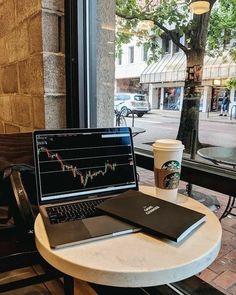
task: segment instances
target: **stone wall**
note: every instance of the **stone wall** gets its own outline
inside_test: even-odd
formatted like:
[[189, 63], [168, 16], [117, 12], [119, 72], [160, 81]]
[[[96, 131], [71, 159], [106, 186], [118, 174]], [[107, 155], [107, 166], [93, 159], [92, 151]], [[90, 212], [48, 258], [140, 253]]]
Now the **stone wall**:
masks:
[[31, 131], [38, 128], [52, 128], [65, 127], [65, 84], [64, 80], [65, 76], [64, 63], [64, 31], [63, 0], [1, 0], [0, 3], [0, 110], [0, 132], [5, 133]]
[[[43, 128], [66, 128], [65, 62], [64, 41], [64, 0], [0, 0], [0, 133], [25, 132]], [[97, 97], [97, 121], [99, 127], [113, 126], [114, 92], [114, 75], [115, 71], [114, 56], [114, 32], [115, 20], [115, 1], [97, 0]]]

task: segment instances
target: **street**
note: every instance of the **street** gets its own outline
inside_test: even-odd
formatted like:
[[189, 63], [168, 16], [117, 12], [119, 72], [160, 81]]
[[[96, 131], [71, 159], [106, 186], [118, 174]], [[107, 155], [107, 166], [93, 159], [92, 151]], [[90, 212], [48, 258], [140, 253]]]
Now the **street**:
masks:
[[[154, 142], [156, 139], [165, 138], [176, 138], [179, 126], [180, 112], [176, 111], [151, 110], [148, 114], [144, 114], [143, 118], [138, 118], [135, 114], [134, 121], [134, 126], [137, 127], [143, 128], [147, 131], [145, 133], [141, 133], [134, 137], [134, 142], [135, 146], [141, 147], [145, 148], [150, 149], [151, 147], [150, 143]], [[218, 113], [209, 113], [209, 118], [207, 113], [200, 113], [199, 128], [199, 138], [200, 142], [218, 146], [236, 147], [236, 119], [229, 120], [229, 117], [220, 117]], [[127, 126], [132, 126], [132, 119], [130, 115], [126, 120], [127, 122]]]

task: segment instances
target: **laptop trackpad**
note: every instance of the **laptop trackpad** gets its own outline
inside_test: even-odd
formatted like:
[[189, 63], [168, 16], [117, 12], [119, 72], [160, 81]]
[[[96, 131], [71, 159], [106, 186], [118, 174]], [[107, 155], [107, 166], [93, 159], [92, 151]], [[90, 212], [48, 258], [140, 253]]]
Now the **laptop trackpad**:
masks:
[[48, 235], [50, 242], [51, 248], [59, 248], [76, 244], [79, 244], [115, 235], [127, 234], [139, 230], [134, 226], [130, 225], [122, 221], [116, 219], [109, 216], [103, 215], [104, 216], [99, 216], [77, 221], [56, 224], [48, 228]]
[[52, 248], [58, 248], [64, 246], [68, 246], [74, 244], [79, 243], [82, 241], [87, 240], [92, 237], [91, 236], [91, 235], [84, 224], [83, 221], [79, 220], [80, 221], [69, 222], [57, 224], [55, 224], [51, 227], [48, 228], [49, 234], [48, 232], [48, 237], [50, 241], [50, 244]]
[[101, 215], [103, 216], [91, 217], [93, 218], [84, 219], [83, 221], [88, 231], [92, 237], [96, 237], [106, 235], [118, 233], [126, 232], [126, 231], [130, 230], [130, 233], [136, 227], [129, 224], [114, 218], [106, 215]]

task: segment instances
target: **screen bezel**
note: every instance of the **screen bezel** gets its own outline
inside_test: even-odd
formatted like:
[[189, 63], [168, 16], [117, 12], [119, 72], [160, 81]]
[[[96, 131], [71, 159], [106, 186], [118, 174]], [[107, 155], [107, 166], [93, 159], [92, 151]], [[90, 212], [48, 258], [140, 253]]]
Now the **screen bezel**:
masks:
[[41, 205], [68, 202], [78, 200], [83, 200], [110, 195], [119, 194], [128, 190], [127, 188], [123, 188], [119, 187], [119, 188], [111, 191], [101, 192], [97, 193], [97, 192], [86, 193], [79, 196], [65, 197], [66, 198], [61, 197], [55, 200], [42, 200], [41, 192], [40, 188], [39, 169], [39, 165], [37, 151], [37, 135], [58, 134], [74, 133], [78, 133], [109, 132], [122, 132], [127, 131], [130, 135], [131, 149], [133, 161], [134, 178], [135, 182], [134, 187], [128, 189], [138, 190], [138, 184], [136, 164], [133, 143], [132, 131], [130, 127], [112, 127], [110, 128], [79, 128], [57, 129], [49, 129], [37, 130], [33, 132], [33, 140], [34, 160], [36, 180], [36, 188], [38, 204]]

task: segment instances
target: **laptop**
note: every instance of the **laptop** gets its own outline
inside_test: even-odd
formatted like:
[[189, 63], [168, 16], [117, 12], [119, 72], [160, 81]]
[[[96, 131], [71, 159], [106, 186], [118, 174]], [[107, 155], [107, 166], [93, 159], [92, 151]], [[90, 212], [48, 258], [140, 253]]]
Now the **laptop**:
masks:
[[33, 133], [34, 158], [35, 162], [37, 195], [40, 213], [43, 219], [49, 242], [51, 248], [60, 248], [66, 246], [83, 243], [138, 231], [141, 229], [127, 223], [106, 215], [96, 210], [96, 206], [108, 198], [115, 198], [121, 193], [129, 189], [138, 190], [138, 185], [133, 146], [131, 129], [127, 127], [117, 127], [112, 128], [47, 130], [38, 130]]

